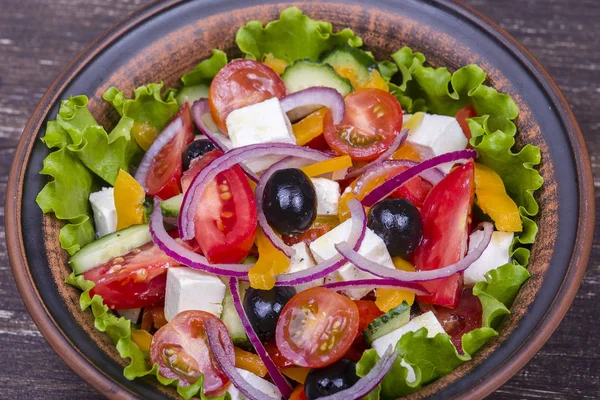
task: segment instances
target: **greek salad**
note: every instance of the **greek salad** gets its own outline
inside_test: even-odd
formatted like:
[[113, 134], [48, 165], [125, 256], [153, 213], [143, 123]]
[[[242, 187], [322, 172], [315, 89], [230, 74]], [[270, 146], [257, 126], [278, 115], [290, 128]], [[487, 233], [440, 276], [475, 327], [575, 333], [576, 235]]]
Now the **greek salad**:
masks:
[[461, 365], [497, 333], [496, 328], [528, 276], [529, 247], [537, 233], [535, 192], [543, 183], [534, 167], [540, 162], [540, 149], [530, 145], [514, 150], [518, 110], [513, 99], [484, 84], [487, 74], [475, 64], [454, 71], [428, 66], [424, 55], [405, 47], [380, 62], [349, 28], [334, 32], [331, 23], [311, 19], [296, 8], [288, 8], [266, 26], [255, 20], [237, 30], [236, 42], [244, 58], [231, 60], [219, 49], [182, 78], [182, 88], [167, 90], [155, 83], [137, 88], [131, 97], [113, 87], [102, 96], [120, 115], [110, 133], [94, 119], [84, 95], [63, 100], [56, 119], [49, 122], [42, 140], [52, 150], [40, 171], [51, 178], [36, 199], [42, 210], [66, 222], [60, 233], [61, 246], [70, 254], [70, 284], [82, 289], [81, 309], [91, 308], [98, 329], [106, 332], [129, 363], [124, 372], [129, 379], [152, 375], [162, 384], [175, 386], [182, 397], [242, 399], [393, 399], [415, 392]]

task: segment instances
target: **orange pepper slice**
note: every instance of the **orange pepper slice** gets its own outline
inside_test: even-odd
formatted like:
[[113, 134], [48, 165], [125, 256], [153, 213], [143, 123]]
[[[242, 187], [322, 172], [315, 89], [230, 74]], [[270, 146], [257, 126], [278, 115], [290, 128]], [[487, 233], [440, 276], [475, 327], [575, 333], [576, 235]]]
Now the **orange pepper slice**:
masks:
[[522, 232], [522, 222], [517, 205], [508, 195], [501, 177], [495, 172], [489, 168], [481, 164], [475, 163], [475, 193], [477, 197], [477, 203], [483, 212], [488, 215], [494, 220], [496, 229], [503, 232]]
[[269, 53], [265, 55], [263, 63], [270, 67], [272, 69], [278, 74], [281, 75], [285, 70], [287, 68], [288, 64], [285, 60], [279, 59], [275, 57], [270, 53]]
[[380, 89], [389, 92], [389, 88], [387, 84], [380, 74], [378, 70], [374, 69], [370, 71], [368, 80], [361, 79], [354, 68], [347, 66], [335, 66], [334, 69], [339, 75], [349, 80], [355, 89], [374, 88]]
[[273, 246], [260, 227], [256, 229], [255, 243], [258, 249], [259, 256], [257, 261], [254, 266], [250, 269], [248, 274], [251, 287], [263, 290], [269, 290], [274, 288], [276, 276], [284, 272], [288, 269], [290, 261], [286, 255]]
[[309, 177], [313, 177], [340, 170], [348, 168], [352, 166], [352, 161], [349, 155], [344, 155], [342, 156], [336, 157], [312, 164], [306, 166], [300, 169]]
[[292, 367], [288, 368], [282, 369], [282, 373], [289, 378], [297, 382], [304, 384], [306, 379], [306, 377], [310, 371], [310, 369], [309, 368], [301, 367]]
[[[381, 311], [386, 312], [399, 305], [405, 300], [411, 306], [413, 303], [416, 295], [408, 290], [384, 288], [385, 289], [376, 289], [376, 300], [375, 302]], [[415, 268], [407, 261], [399, 257], [393, 257], [392, 260], [396, 269], [410, 272], [414, 272]]]
[[243, 369], [253, 373], [254, 374], [261, 377], [265, 377], [267, 374], [267, 369], [260, 357], [257, 355], [234, 346], [235, 360], [235, 367]]
[[323, 121], [328, 108], [322, 108], [310, 114], [298, 122], [292, 125], [292, 129], [295, 136], [297, 144], [301, 146], [305, 145], [323, 133]]
[[145, 214], [143, 204], [145, 200], [145, 191], [141, 186], [131, 175], [124, 171], [120, 170], [117, 177], [114, 188], [114, 199], [117, 216], [117, 231], [133, 225], [145, 223]]
[[134, 343], [140, 348], [140, 350], [148, 352], [150, 349], [151, 342], [153, 337], [154, 336], [147, 331], [139, 329], [135, 329], [131, 331], [131, 338]]

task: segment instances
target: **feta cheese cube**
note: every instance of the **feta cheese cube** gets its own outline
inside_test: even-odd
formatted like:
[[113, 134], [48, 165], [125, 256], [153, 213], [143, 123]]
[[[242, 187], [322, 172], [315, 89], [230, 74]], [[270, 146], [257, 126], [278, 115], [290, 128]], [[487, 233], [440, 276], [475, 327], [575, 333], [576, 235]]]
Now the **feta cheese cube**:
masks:
[[114, 201], [114, 188], [110, 187], [111, 188], [103, 188], [102, 190], [90, 194], [89, 198], [92, 208], [96, 232], [96, 236], [99, 238], [116, 231], [117, 221], [116, 207]]
[[[233, 148], [241, 147], [254, 144], [267, 143], [287, 143], [296, 144], [296, 140], [289, 120], [282, 108], [278, 98], [274, 97], [265, 101], [238, 109], [231, 112], [226, 119], [226, 123], [228, 132]], [[280, 160], [283, 156], [270, 156], [250, 160], [245, 164], [254, 172], [258, 172], [266, 169], [274, 163]]]
[[[310, 249], [316, 261], [321, 262], [334, 256], [338, 253], [334, 246], [335, 244], [348, 240], [352, 227], [352, 222], [350, 218], [310, 244]], [[391, 258], [383, 240], [370, 229], [367, 227], [364, 239], [358, 251], [358, 253], [370, 260], [376, 262], [389, 268], [395, 268]], [[376, 278], [374, 275], [360, 270], [350, 263], [345, 263], [335, 274], [338, 280], [343, 281], [347, 281], [361, 279], [371, 279]], [[343, 291], [347, 296], [353, 299], [360, 299], [371, 291], [367, 288], [365, 289], [350, 289]]]
[[[420, 145], [429, 148], [433, 153], [436, 156], [449, 152], [466, 149], [468, 142], [458, 122], [455, 118], [441, 115], [425, 114], [422, 123], [415, 129], [411, 130], [407, 139], [408, 142]], [[447, 174], [454, 165], [451, 163], [441, 164], [439, 168]]]
[[169, 321], [182, 311], [191, 310], [199, 310], [208, 312], [220, 318], [222, 311], [222, 303], [225, 296], [226, 286], [218, 277], [185, 267], [173, 267], [168, 269], [166, 285], [165, 306], [165, 318]]
[[[315, 266], [316, 264], [310, 252], [307, 244], [303, 242], [292, 245], [291, 247], [295, 250], [295, 254], [291, 257], [289, 269], [285, 272], [290, 273], [306, 270]], [[318, 279], [308, 283], [295, 286], [297, 293], [313, 287], [322, 286], [324, 279]]]
[[[261, 378], [254, 374], [246, 370], [240, 368], [236, 368], [239, 374], [251, 385], [262, 392], [267, 396], [271, 398], [276, 398], [278, 399], [282, 397], [281, 393], [275, 385], [266, 380]], [[242, 394], [232, 383], [227, 390], [232, 400], [245, 400], [248, 398]]]
[[[427, 328], [427, 337], [431, 338], [435, 336], [439, 333], [445, 333], [444, 329], [431, 310], [414, 318], [403, 326], [373, 341], [372, 346], [375, 349], [379, 356], [382, 356], [390, 345], [394, 348], [403, 335], [409, 332], [415, 332], [424, 327]], [[414, 382], [416, 379], [414, 369], [402, 359], [401, 364], [408, 369], [407, 382]]]
[[[502, 232], [494, 231], [490, 243], [478, 260], [477, 260], [466, 269], [464, 273], [464, 283], [468, 286], [472, 286], [481, 281], [485, 281], [485, 274], [501, 266], [510, 262], [510, 256], [509, 249], [514, 237], [514, 233], [510, 232]], [[472, 252], [482, 240], [484, 235], [482, 231], [476, 231], [470, 235], [468, 253]]]
[[310, 178], [315, 188], [317, 200], [317, 215], [337, 215], [340, 196], [340, 186], [338, 182], [324, 178]]

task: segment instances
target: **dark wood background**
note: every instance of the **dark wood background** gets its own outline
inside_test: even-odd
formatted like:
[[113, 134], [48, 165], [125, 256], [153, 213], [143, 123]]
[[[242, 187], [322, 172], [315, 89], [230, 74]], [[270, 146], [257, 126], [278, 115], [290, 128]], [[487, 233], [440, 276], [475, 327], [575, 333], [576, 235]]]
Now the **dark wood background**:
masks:
[[[18, 140], [29, 115], [49, 85], [70, 60], [91, 41], [117, 21], [150, 2], [150, 0], [0, 0], [0, 198], [4, 199], [8, 173]], [[531, 51], [549, 71], [564, 92], [575, 113], [587, 141], [595, 175], [600, 178], [600, 165], [596, 160], [600, 153], [600, 0], [466, 0], [468, 4], [489, 16], [512, 34]], [[556, 332], [535, 358], [517, 375], [490, 397], [496, 399], [600, 399], [600, 240], [596, 238], [585, 279], [569, 312]], [[71, 371], [48, 345], [31, 320], [20, 298], [10, 271], [4, 239], [4, 210], [2, 201], [0, 215], [0, 399], [74, 399], [78, 398], [97, 399], [103, 398]], [[600, 179], [595, 184], [597, 198], [600, 193]]]

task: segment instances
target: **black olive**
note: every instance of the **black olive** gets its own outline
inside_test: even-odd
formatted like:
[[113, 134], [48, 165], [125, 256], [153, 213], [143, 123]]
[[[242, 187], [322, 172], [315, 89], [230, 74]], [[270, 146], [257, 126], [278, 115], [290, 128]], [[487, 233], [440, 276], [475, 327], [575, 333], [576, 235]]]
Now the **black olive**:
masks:
[[269, 290], [262, 290], [250, 288], [246, 291], [243, 302], [243, 306], [249, 320], [260, 339], [264, 342], [272, 340], [275, 335], [276, 326], [280, 313], [289, 300], [296, 294], [295, 288], [290, 286], [286, 287], [282, 286], [277, 286]]
[[370, 211], [368, 222], [368, 227], [374, 231], [378, 236], [382, 238], [391, 256], [395, 256], [406, 257], [416, 249], [420, 242], [422, 237], [422, 220], [418, 209], [409, 201], [405, 199], [386, 199], [376, 204]]
[[215, 149], [214, 145], [210, 141], [206, 139], [200, 139], [194, 141], [187, 146], [182, 155], [182, 166], [184, 171], [188, 170], [192, 160], [198, 157], [202, 156], [210, 151]]
[[309, 177], [298, 169], [291, 168], [276, 171], [269, 179], [266, 184], [263, 196], [263, 210], [269, 224], [282, 235], [289, 235], [300, 234], [310, 227], [316, 218], [317, 202], [315, 189]]
[[348, 359], [341, 359], [336, 362], [326, 367], [317, 369], [312, 369], [308, 374], [305, 381], [304, 387], [307, 400], [313, 400], [339, 392], [352, 386], [360, 379], [356, 374], [356, 363]]

